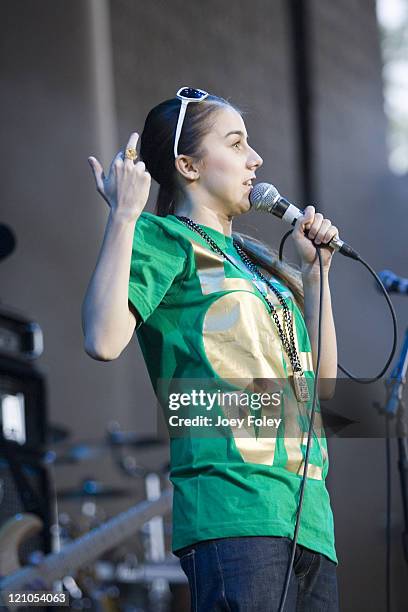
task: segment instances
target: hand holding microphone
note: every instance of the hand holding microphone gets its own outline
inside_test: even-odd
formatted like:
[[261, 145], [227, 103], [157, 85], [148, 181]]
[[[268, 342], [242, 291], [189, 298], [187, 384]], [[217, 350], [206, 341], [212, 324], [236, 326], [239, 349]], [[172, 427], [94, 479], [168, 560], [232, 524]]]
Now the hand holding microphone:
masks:
[[[310, 206], [303, 211], [290, 202], [279, 193], [275, 186], [267, 183], [257, 183], [251, 191], [249, 197], [252, 209], [257, 211], [271, 213], [285, 221], [296, 227], [296, 223], [304, 217], [308, 209], [311, 209], [309, 215], [314, 211], [314, 207]], [[308, 226], [306, 231], [302, 230], [305, 235], [310, 239], [319, 239], [318, 245], [322, 243], [328, 246], [344, 255], [359, 260], [359, 254], [339, 238], [338, 231], [329, 220], [325, 220], [320, 213], [316, 213], [313, 217], [309, 216], [308, 221], [303, 220], [303, 227]], [[322, 222], [326, 222], [321, 230]], [[330, 239], [326, 240], [331, 233]], [[310, 252], [306, 254], [307, 258]], [[324, 231], [324, 235], [320, 232]]]
[[330, 220], [323, 217], [321, 213], [315, 212], [314, 206], [308, 206], [304, 209], [303, 214], [299, 215], [295, 222], [292, 237], [294, 241], [296, 250], [301, 261], [302, 272], [308, 274], [314, 271], [318, 272], [319, 265], [315, 247], [328, 247], [321, 250], [322, 263], [325, 270], [329, 269], [334, 250], [329, 244], [332, 239], [338, 236], [338, 229], [332, 225]]

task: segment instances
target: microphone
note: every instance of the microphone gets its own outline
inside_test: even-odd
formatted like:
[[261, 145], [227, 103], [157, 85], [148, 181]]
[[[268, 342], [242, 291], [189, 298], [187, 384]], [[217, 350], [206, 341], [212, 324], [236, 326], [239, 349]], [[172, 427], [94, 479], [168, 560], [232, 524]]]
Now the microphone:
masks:
[[408, 366], [408, 329], [405, 334], [404, 342], [401, 351], [399, 360], [387, 382], [391, 385], [393, 382], [393, 385], [386, 404], [384, 412], [389, 415], [395, 416], [401, 401], [402, 401], [402, 396], [403, 386], [405, 383], [406, 374]]
[[[257, 183], [250, 192], [249, 198], [252, 209], [262, 212], [271, 213], [293, 226], [298, 218], [303, 215], [303, 211], [301, 210], [281, 195], [274, 185], [266, 183]], [[348, 257], [359, 260], [360, 258], [359, 254], [338, 237], [334, 237], [328, 244], [333, 249]], [[306, 230], [305, 235], [309, 233]]]
[[408, 279], [397, 276], [395, 273], [389, 270], [384, 270], [379, 273], [379, 276], [384, 286], [388, 293], [396, 293], [406, 295], [408, 295]]

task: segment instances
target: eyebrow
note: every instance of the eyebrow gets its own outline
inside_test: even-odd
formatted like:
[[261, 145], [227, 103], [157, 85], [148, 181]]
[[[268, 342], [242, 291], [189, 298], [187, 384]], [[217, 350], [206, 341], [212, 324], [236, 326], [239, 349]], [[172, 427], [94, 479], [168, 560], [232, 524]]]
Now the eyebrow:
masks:
[[234, 134], [242, 136], [240, 137], [245, 137], [245, 134], [240, 130], [234, 130], [236, 131], [231, 131], [226, 134], [224, 138], [226, 138], [231, 135]]

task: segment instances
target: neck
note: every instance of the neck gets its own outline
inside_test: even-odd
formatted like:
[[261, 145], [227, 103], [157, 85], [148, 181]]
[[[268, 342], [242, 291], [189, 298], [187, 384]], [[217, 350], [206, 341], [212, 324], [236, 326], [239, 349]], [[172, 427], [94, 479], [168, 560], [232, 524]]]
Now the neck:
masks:
[[203, 207], [197, 208], [189, 205], [186, 203], [182, 203], [175, 206], [175, 210], [174, 214], [177, 216], [184, 216], [189, 218], [199, 225], [204, 225], [222, 233], [227, 236], [231, 236], [232, 230], [232, 216], [229, 216], [224, 213]]

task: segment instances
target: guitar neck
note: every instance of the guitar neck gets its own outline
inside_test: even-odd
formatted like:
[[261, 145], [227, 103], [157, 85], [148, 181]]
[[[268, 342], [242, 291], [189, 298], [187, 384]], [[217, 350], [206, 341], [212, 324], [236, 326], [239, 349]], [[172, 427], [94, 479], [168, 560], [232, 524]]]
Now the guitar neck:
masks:
[[167, 514], [171, 509], [172, 501], [172, 489], [168, 489], [155, 501], [144, 501], [114, 517], [76, 540], [67, 544], [60, 552], [52, 553], [44, 557], [38, 565], [25, 567], [4, 578], [0, 582], [0, 590], [4, 602], [7, 594], [13, 591], [29, 590], [29, 585], [40, 581], [49, 587], [56, 581], [67, 575], [71, 575], [79, 568], [89, 563], [134, 534], [142, 525], [155, 516]]

